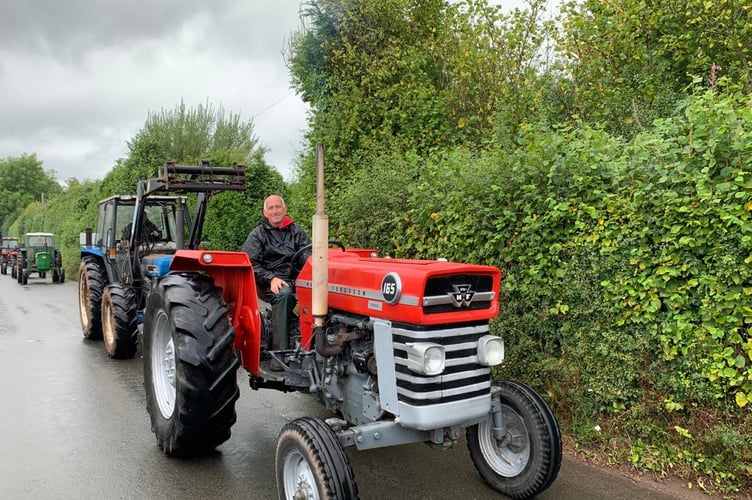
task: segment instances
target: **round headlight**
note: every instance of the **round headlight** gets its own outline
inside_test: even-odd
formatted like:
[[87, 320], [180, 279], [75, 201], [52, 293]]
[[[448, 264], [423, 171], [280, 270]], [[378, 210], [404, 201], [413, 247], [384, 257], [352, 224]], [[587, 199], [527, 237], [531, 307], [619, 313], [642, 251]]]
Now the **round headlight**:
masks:
[[212, 263], [213, 259], [212, 255], [209, 253], [205, 253], [203, 254], [202, 255], [202, 259], [204, 263], [208, 264]]

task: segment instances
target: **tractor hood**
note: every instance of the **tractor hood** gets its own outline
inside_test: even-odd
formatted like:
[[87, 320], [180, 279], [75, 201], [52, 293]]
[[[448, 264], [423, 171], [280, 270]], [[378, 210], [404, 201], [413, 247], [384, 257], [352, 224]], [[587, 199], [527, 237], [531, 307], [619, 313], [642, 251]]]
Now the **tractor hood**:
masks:
[[[381, 258], [369, 250], [354, 250], [328, 249], [328, 306], [330, 310], [341, 310], [367, 317], [373, 316], [397, 322], [427, 325], [433, 325], [449, 322], [470, 322], [492, 319], [498, 314], [498, 302], [501, 274], [497, 268], [487, 266], [428, 260], [409, 260]], [[311, 258], [296, 279], [296, 290], [300, 303], [301, 321], [309, 324], [314, 321], [311, 309], [313, 284]]]

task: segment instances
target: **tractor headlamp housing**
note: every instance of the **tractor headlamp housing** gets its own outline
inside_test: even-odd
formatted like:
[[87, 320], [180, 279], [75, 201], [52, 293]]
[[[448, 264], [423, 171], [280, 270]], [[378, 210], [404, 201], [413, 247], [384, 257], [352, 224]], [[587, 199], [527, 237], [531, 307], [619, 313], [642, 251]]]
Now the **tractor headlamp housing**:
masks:
[[478, 340], [478, 362], [482, 365], [492, 367], [500, 364], [503, 362], [505, 355], [505, 348], [503, 339], [499, 337], [491, 335], [485, 335]]
[[445, 347], [437, 344], [422, 342], [417, 343], [410, 343], [406, 344], [406, 350], [408, 358], [407, 368], [414, 372], [423, 375], [434, 376], [443, 373], [445, 366]]

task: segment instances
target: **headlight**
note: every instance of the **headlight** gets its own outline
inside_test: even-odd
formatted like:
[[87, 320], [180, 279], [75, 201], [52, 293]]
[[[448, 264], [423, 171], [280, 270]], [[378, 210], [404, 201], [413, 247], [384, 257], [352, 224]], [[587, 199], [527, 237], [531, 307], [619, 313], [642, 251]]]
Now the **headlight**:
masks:
[[503, 362], [505, 354], [503, 339], [492, 335], [485, 335], [479, 339], [478, 346], [478, 357], [479, 363], [485, 366], [493, 366], [501, 364]]
[[444, 346], [430, 343], [406, 343], [408, 359], [408, 368], [415, 373], [432, 376], [441, 374], [445, 368], [445, 351]]

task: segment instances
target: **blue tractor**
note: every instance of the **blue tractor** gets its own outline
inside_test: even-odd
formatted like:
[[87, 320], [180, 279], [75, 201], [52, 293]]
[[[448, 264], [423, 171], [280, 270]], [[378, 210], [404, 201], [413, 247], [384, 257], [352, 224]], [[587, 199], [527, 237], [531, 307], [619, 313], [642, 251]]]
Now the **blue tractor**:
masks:
[[[228, 167], [214, 167], [207, 161], [202, 161], [196, 166], [179, 165], [169, 161], [161, 168], [158, 179], [138, 181], [136, 194], [115, 195], [100, 201], [96, 232], [86, 231], [86, 241], [80, 252], [79, 281], [79, 310], [84, 338], [92, 340], [103, 339], [107, 353], [112, 359], [131, 359], [137, 352], [139, 331], [138, 326], [143, 320], [143, 312], [149, 294], [156, 282], [167, 274], [175, 252], [180, 249], [199, 249], [208, 199], [214, 194], [223, 191], [243, 191], [246, 187], [243, 165]], [[189, 193], [197, 193], [193, 217], [189, 211], [188, 197]]]

